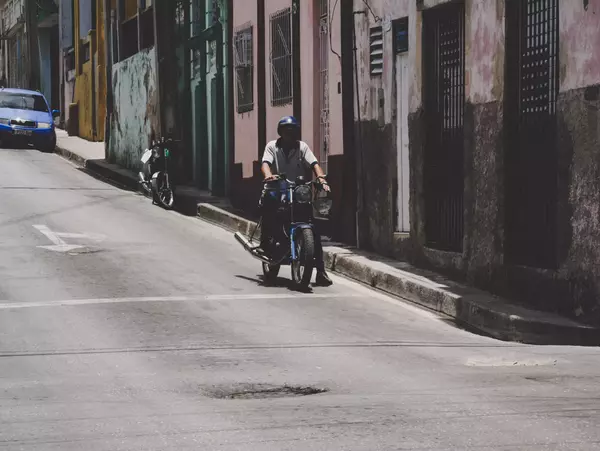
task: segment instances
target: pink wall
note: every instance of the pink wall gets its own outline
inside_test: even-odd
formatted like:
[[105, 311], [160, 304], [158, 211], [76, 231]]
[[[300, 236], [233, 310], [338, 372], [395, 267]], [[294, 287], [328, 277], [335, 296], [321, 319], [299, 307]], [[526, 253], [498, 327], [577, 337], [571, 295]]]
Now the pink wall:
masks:
[[246, 0], [233, 0], [233, 29], [235, 33], [238, 28], [249, 23], [253, 26], [253, 34], [254, 88], [254, 108], [251, 112], [241, 113], [237, 113], [237, 79], [234, 78], [234, 89], [235, 103], [234, 107], [235, 159], [235, 163], [243, 163], [243, 178], [253, 177], [253, 163], [258, 157], [258, 114], [257, 105], [258, 99], [257, 82], [258, 78], [257, 55], [257, 37], [258, 33], [257, 26], [257, 2]]
[[[302, 95], [302, 124], [303, 134], [302, 139], [307, 142], [317, 157], [321, 160], [320, 110], [321, 106], [320, 77], [319, 4], [319, 0], [310, 0], [301, 4], [301, 73]], [[329, 11], [330, 15], [329, 22], [331, 37], [331, 44], [328, 38], [329, 114], [329, 155], [343, 154], [342, 97], [338, 90], [338, 82], [341, 82], [341, 60], [333, 53], [341, 54], [341, 44], [340, 9], [339, 2], [334, 12], [332, 7], [336, 2], [330, 0]]]
[[319, 14], [314, 6], [314, 0], [305, 1], [305, 3], [301, 4], [300, 30], [301, 36], [301, 78], [302, 100], [302, 117], [297, 119], [301, 120], [302, 128], [302, 140], [308, 144], [319, 160], [319, 153], [320, 149], [319, 140], [319, 124], [318, 109], [319, 105], [318, 78], [318, 72], [316, 64], [318, 60], [318, 30], [314, 26], [316, 14]]
[[[329, 134], [330, 138], [330, 155], [334, 155], [343, 154], [343, 134], [341, 80], [342, 76], [341, 55], [341, 16], [339, 2], [334, 12], [333, 7], [337, 2], [330, 0], [330, 24], [331, 42], [329, 52], [329, 106], [330, 112], [329, 117], [330, 129]], [[338, 82], [340, 87], [338, 92]]]
[[[265, 62], [267, 66], [266, 71], [267, 75], [266, 86], [266, 120], [267, 142], [277, 138], [277, 124], [280, 118], [284, 116], [293, 114], [293, 108], [292, 103], [284, 106], [275, 107], [271, 106], [272, 94], [272, 81], [270, 65], [271, 43], [270, 16], [280, 10], [291, 7], [291, 0], [265, 0], [265, 32], [266, 60]], [[252, 0], [244, 0], [249, 2]]]
[[504, 8], [498, 6], [498, 0], [479, 0], [478, 2], [466, 2], [466, 60], [465, 64], [467, 73], [465, 90], [467, 100], [475, 104], [480, 104], [495, 101], [502, 101], [504, 81], [505, 35]]
[[566, 0], [560, 0], [559, 6], [560, 16], [560, 22], [559, 26], [560, 32], [560, 70], [561, 78], [560, 90], [564, 91], [581, 88], [600, 83], [600, 51], [598, 47], [600, 43], [600, 0], [589, 0], [586, 10], [582, 1]]

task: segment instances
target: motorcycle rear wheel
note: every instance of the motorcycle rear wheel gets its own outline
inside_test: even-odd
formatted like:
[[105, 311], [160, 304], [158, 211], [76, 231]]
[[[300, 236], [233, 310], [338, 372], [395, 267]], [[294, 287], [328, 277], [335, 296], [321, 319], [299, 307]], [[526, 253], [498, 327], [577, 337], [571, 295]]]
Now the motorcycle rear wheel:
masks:
[[314, 231], [308, 227], [296, 232], [296, 240], [295, 245], [296, 249], [296, 258], [291, 264], [292, 279], [294, 284], [298, 289], [305, 290], [309, 287], [314, 267], [315, 244]]

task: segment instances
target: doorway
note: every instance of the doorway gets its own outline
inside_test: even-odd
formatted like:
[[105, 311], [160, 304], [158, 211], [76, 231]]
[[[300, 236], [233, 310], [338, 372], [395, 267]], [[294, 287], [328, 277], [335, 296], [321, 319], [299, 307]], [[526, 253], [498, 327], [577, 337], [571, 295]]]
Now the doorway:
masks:
[[408, 116], [409, 110], [409, 85], [410, 81], [409, 70], [408, 43], [408, 17], [396, 20], [393, 25], [394, 33], [395, 63], [396, 123], [397, 165], [396, 221], [395, 232], [406, 233], [410, 232], [409, 193], [410, 188], [409, 179], [410, 173], [409, 150]]
[[464, 122], [465, 97], [465, 11], [463, 3], [450, 3], [424, 12], [424, 97], [426, 126], [425, 147], [425, 176], [426, 240], [429, 247], [443, 251], [462, 252], [463, 248], [464, 222]]
[[506, 36], [507, 64], [505, 127], [507, 131], [506, 164], [506, 198], [505, 207], [506, 229], [506, 256], [509, 263], [539, 268], [553, 269], [557, 266], [558, 188], [558, 158], [556, 104], [559, 88], [559, 0], [509, 0], [507, 4]]

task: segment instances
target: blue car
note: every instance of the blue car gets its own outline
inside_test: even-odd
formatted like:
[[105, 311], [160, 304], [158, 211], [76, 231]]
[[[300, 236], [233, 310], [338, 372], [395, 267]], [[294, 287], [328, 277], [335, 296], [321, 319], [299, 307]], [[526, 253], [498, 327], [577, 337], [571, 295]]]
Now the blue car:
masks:
[[1, 88], [0, 93], [0, 139], [4, 146], [16, 144], [32, 145], [43, 152], [54, 152], [56, 145], [56, 136], [54, 118], [60, 114], [57, 110], [51, 111], [46, 99], [40, 92], [20, 89], [11, 89]]

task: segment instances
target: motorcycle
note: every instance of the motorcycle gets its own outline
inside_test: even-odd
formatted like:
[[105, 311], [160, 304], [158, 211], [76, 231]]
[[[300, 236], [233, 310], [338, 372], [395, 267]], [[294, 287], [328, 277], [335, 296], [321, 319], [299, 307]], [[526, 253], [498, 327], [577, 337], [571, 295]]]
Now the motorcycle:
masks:
[[163, 138], [156, 142], [152, 142], [149, 149], [146, 149], [141, 158], [143, 165], [143, 171], [139, 172], [140, 184], [143, 190], [152, 196], [153, 204], [162, 206], [167, 209], [171, 209], [175, 201], [175, 192], [169, 172], [169, 167], [171, 160], [171, 154], [170, 147], [176, 141]]
[[253, 244], [253, 238], [258, 228], [263, 224], [264, 215], [248, 240], [240, 231], [234, 234], [237, 241], [254, 257], [262, 262], [262, 268], [265, 282], [270, 283], [275, 281], [282, 265], [290, 265], [292, 281], [297, 289], [306, 290], [310, 283], [315, 265], [315, 234], [313, 222], [313, 207], [317, 208], [320, 216], [328, 215], [331, 204], [331, 200], [327, 197], [316, 197], [313, 203], [313, 185], [316, 189], [315, 194], [319, 193], [320, 183], [315, 181], [305, 181], [303, 177], [299, 177], [293, 182], [289, 180], [283, 174], [275, 180], [265, 183], [265, 195], [263, 199], [263, 209], [273, 215], [272, 222], [273, 226], [264, 249], [260, 249], [260, 244]]

